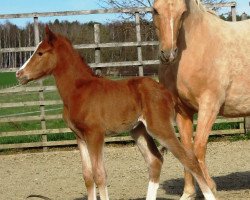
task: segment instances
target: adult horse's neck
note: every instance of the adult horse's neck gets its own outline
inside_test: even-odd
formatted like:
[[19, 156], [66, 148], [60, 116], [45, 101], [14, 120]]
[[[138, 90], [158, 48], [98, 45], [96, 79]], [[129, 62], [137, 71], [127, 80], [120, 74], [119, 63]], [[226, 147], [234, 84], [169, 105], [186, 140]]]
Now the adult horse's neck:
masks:
[[187, 48], [187, 45], [193, 44], [193, 39], [194, 41], [197, 37], [201, 37], [203, 33], [204, 29], [204, 24], [206, 23], [204, 19], [205, 16], [207, 16], [207, 12], [203, 6], [196, 2], [196, 0], [186, 0], [186, 4], [187, 10], [184, 14], [182, 28], [181, 28], [178, 41], [179, 41], [178, 48], [181, 50]]
[[199, 25], [199, 24], [201, 21], [204, 14], [204, 9], [205, 9], [201, 4], [199, 0], [198, 1], [198, 2], [195, 0], [186, 0], [187, 11], [184, 18], [183, 25], [185, 28], [189, 28], [191, 26]]
[[61, 45], [63, 46], [59, 49], [57, 53], [58, 57], [58, 62], [56, 67], [53, 71], [52, 73], [55, 79], [58, 90], [61, 97], [65, 105], [66, 103], [67, 105], [69, 95], [75, 90], [76, 86], [76, 81], [79, 80], [87, 80], [95, 78], [94, 74], [90, 68], [85, 62], [78, 52], [75, 51], [71, 45]]

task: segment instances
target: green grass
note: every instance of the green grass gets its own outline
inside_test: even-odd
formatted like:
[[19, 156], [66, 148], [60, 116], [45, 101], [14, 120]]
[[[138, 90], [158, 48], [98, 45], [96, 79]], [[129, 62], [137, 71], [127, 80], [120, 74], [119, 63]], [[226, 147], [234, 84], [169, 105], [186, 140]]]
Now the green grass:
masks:
[[[17, 115], [16, 117], [35, 116], [40, 116], [40, 106], [24, 106], [26, 107], [4, 108], [0, 108], [0, 119]], [[41, 129], [41, 125], [40, 121], [28, 121], [26, 122], [14, 122], [0, 123], [0, 132], [22, 131], [37, 130]], [[31, 101], [39, 101], [39, 92], [24, 92], [22, 93], [0, 94], [0, 103], [28, 102]], [[34, 136], [18, 136], [4, 137], [0, 137], [0, 144], [22, 143], [37, 142], [41, 141], [41, 135], [36, 135]], [[15, 73], [12, 72], [8, 73], [0, 73], [0, 89], [2, 89], [13, 86], [18, 84], [15, 77]], [[75, 138], [72, 133], [64, 133], [60, 134], [54, 134], [48, 135], [48, 141], [56, 141], [65, 140], [69, 139], [70, 140]], [[45, 106], [45, 111], [46, 115], [62, 114], [62, 105], [53, 105], [49, 106]], [[66, 126], [63, 120], [50, 120], [46, 122], [46, 128], [50, 129], [59, 128], [65, 128]], [[51, 92], [45, 92], [44, 95], [45, 100], [58, 100], [60, 99], [59, 95], [57, 91]], [[43, 81], [43, 85], [54, 85], [54, 80], [51, 76]], [[36, 82], [28, 84], [31, 86], [36, 86], [40, 85]]]
[[15, 73], [13, 72], [6, 72], [4, 73], [0, 73], [0, 89], [4, 87], [6, 87], [16, 85], [18, 84], [18, 82], [15, 76]]
[[[25, 122], [16, 122], [0, 123], [0, 132], [20, 131], [37, 130], [41, 129], [41, 125], [39, 121], [27, 121]], [[27, 107], [3, 108], [0, 109], [0, 119], [5, 117], [14, 115], [25, 116], [38, 116], [40, 111], [40, 106], [25, 106]], [[39, 96], [38, 92], [31, 92], [27, 93], [23, 92], [23, 93], [4, 94], [0, 94], [0, 103], [20, 102], [35, 101], [39, 101]], [[42, 140], [42, 138], [39, 134], [34, 136], [20, 136], [4, 137], [0, 137], [0, 144], [25, 143], [34, 142], [38, 142]], [[0, 89], [6, 88], [18, 84], [13, 71], [8, 73], [0, 73]], [[48, 134], [48, 141], [72, 140], [76, 139], [73, 133], [63, 133], [59, 134]], [[222, 124], [216, 124], [213, 126], [213, 130], [235, 129], [239, 129], [239, 123], [224, 123]], [[59, 128], [65, 128], [66, 126], [63, 120], [50, 120], [46, 122], [46, 128], [50, 129]], [[51, 106], [45, 106], [46, 114], [47, 115], [62, 114], [62, 105], [55, 105]], [[58, 100], [60, 99], [59, 95], [57, 91], [51, 92], [45, 92], [44, 94], [45, 100]], [[250, 133], [243, 135], [234, 135], [229, 137], [229, 141], [234, 141], [241, 140], [250, 139]], [[44, 79], [43, 84], [46, 85], [54, 85], [55, 81], [52, 77]], [[29, 84], [31, 86], [38, 86], [38, 83], [34, 82]], [[119, 136], [124, 136], [129, 135], [129, 133], [123, 133]], [[217, 139], [214, 136], [209, 139], [212, 140]], [[120, 79], [119, 77], [117, 78], [111, 78], [114, 79]]]

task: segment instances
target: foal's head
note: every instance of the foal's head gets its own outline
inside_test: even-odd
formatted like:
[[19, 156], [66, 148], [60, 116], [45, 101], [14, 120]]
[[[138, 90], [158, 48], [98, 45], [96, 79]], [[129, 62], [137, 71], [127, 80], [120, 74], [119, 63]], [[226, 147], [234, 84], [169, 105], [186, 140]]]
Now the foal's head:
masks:
[[174, 61], [174, 60], [177, 56], [178, 51], [177, 44], [177, 40], [180, 28], [182, 23], [181, 24], [181, 19], [183, 14], [186, 10], [186, 5], [185, 0], [155, 0], [153, 7], [154, 11], [153, 16], [157, 34], [160, 41], [160, 57], [162, 61], [166, 63]]
[[32, 80], [35, 80], [47, 75], [50, 75], [55, 67], [56, 67], [57, 61], [57, 55], [56, 51], [57, 47], [56, 41], [57, 43], [57, 37], [46, 25], [46, 35], [45, 39], [41, 42], [39, 44], [33, 54], [25, 64], [16, 72], [16, 76], [19, 80], [21, 84], [25, 84]]

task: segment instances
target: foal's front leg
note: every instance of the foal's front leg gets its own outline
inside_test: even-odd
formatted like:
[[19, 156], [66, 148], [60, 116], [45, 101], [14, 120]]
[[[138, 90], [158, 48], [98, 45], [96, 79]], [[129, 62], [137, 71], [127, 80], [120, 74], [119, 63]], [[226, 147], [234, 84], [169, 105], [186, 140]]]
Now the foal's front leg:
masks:
[[83, 174], [84, 179], [88, 195], [88, 200], [96, 200], [96, 190], [94, 181], [93, 176], [92, 170], [92, 166], [89, 154], [87, 147], [87, 145], [85, 141], [79, 138], [77, 138], [77, 141], [80, 152], [82, 164]]
[[92, 131], [90, 132], [86, 132], [85, 137], [91, 162], [94, 181], [97, 186], [99, 190], [100, 198], [102, 200], [109, 200], [106, 179], [106, 173], [103, 160], [103, 156], [104, 136], [104, 132], [100, 131], [94, 132], [96, 131]]

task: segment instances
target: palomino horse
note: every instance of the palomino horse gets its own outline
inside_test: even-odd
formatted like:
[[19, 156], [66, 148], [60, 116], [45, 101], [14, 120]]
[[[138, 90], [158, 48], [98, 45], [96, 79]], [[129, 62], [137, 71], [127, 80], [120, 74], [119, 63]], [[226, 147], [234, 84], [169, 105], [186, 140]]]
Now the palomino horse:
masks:
[[[227, 22], [220, 19], [211, 12], [208, 12], [201, 4], [199, 0], [155, 0], [153, 7], [154, 9], [154, 22], [160, 42], [160, 49], [159, 53], [162, 61], [159, 71], [160, 82], [164, 84], [173, 94], [177, 101], [176, 110], [177, 114], [176, 118], [183, 145], [188, 149], [193, 148], [210, 188], [216, 192], [216, 185], [209, 175], [205, 162], [206, 147], [209, 134], [217, 115], [228, 117], [246, 116], [250, 114], [250, 25], [250, 20], [238, 22]], [[192, 199], [195, 195], [195, 189], [192, 176], [187, 170], [185, 173], [185, 185], [182, 200]], [[195, 139], [193, 144], [192, 140], [193, 130], [193, 116], [198, 110], [198, 122]]]
[[88, 194], [88, 200], [96, 200], [95, 183], [99, 189], [101, 200], [109, 200], [106, 183], [106, 174], [103, 162], [103, 147], [105, 134], [110, 135], [132, 129], [132, 136], [135, 140], [147, 163], [149, 170], [149, 176], [150, 180], [148, 189], [147, 200], [155, 200], [159, 181], [160, 172], [162, 164], [162, 159], [151, 137], [155, 138], [165, 147], [167, 147], [184, 166], [197, 180], [203, 193], [207, 199], [211, 200], [215, 199], [205, 180], [197, 159], [194, 155], [192, 151], [186, 151], [176, 137], [173, 129], [172, 122], [174, 118], [174, 102], [169, 92], [160, 84], [149, 78], [134, 78], [126, 80], [114, 81], [95, 76], [92, 71], [77, 52], [73, 48], [69, 40], [62, 36], [55, 34], [46, 26], [46, 38], [40, 43], [32, 56], [16, 74], [21, 83], [25, 84], [30, 81], [52, 74], [55, 78], [57, 87], [64, 104], [64, 118], [69, 127], [75, 132], [77, 139], [78, 146], [80, 150], [83, 168], [83, 174]]

